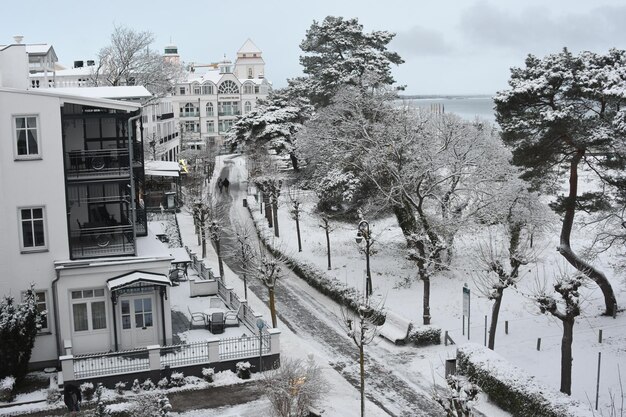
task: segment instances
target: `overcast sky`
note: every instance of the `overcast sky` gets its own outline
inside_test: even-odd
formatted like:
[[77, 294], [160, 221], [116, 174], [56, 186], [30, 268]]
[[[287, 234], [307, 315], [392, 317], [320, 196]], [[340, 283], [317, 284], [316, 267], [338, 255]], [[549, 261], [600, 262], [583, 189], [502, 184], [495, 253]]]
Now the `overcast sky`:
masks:
[[102, 2], [57, 0], [50, 2], [11, 1], [3, 4], [0, 14], [0, 44], [12, 42], [12, 35], [23, 35], [26, 43], [49, 43], [53, 45], [61, 63], [69, 67], [74, 60], [93, 59], [101, 47], [108, 44], [111, 31], [115, 24], [153, 32], [156, 39], [154, 46], [160, 50], [172, 40], [178, 47], [184, 62], [216, 62], [225, 55], [234, 60], [236, 51], [250, 37], [263, 52], [267, 76], [277, 88], [286, 86], [286, 79], [301, 74], [299, 45], [314, 19], [320, 21], [328, 15], [358, 18], [367, 30], [387, 30], [398, 34], [389, 48], [400, 53], [406, 62], [393, 70], [397, 82], [406, 86], [409, 94], [491, 94], [506, 87], [510, 67], [522, 65], [527, 53], [542, 55], [561, 50], [565, 45], [572, 51], [589, 50], [605, 53], [611, 47], [626, 48], [626, 0], [493, 0], [489, 1], [457, 0], [376, 0], [262, 0], [215, 1], [109, 0]]

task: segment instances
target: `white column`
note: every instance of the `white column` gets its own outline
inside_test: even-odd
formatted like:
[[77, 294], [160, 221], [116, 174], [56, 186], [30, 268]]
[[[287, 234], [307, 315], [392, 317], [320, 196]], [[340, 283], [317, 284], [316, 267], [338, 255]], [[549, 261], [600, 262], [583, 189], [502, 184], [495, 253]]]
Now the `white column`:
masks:
[[280, 333], [281, 333], [279, 329], [272, 328], [268, 328], [268, 332], [270, 336], [270, 350], [269, 354], [271, 355], [280, 353]]
[[75, 380], [74, 374], [73, 361], [73, 355], [67, 355], [59, 357], [61, 364], [61, 370], [63, 378], [64, 383]]
[[219, 339], [217, 338], [207, 339], [208, 353], [208, 359], [210, 363], [220, 362], [219, 349]]
[[148, 351], [149, 355], [149, 364], [150, 370], [160, 370], [161, 366], [160, 357], [160, 346], [158, 345], [152, 345], [145, 347]]

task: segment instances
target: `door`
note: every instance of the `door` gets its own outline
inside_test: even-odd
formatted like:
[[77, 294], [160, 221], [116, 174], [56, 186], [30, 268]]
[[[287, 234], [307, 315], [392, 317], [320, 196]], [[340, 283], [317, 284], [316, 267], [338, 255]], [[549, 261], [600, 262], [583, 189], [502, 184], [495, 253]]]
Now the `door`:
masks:
[[154, 305], [154, 297], [151, 295], [140, 295], [142, 296], [125, 297], [120, 299], [119, 305], [120, 310], [122, 341], [122, 349], [131, 349], [137, 347], [142, 347], [154, 344], [158, 344], [157, 326], [155, 322]]

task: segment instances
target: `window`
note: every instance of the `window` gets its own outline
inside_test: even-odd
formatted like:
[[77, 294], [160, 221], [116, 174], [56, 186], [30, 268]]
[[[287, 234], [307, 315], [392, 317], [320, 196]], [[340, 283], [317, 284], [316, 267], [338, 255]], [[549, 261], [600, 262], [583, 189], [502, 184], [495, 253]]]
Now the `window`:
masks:
[[250, 101], [246, 101], [244, 105], [244, 111], [245, 113], [249, 113], [252, 109], [251, 103]]
[[223, 120], [219, 121], [219, 131], [220, 133], [224, 133], [230, 130], [234, 123], [234, 120]]
[[253, 78], [253, 68], [249, 67], [248, 70], [248, 78], [251, 78], [249, 79]]
[[75, 332], [106, 329], [107, 328], [106, 319], [106, 307], [104, 298], [105, 292], [103, 288], [97, 289], [71, 291], [72, 312], [74, 329]]
[[[47, 301], [48, 299], [46, 291], [41, 291], [35, 290], [36, 304], [37, 311], [41, 316], [41, 327], [39, 330], [40, 333], [49, 331], [48, 319], [48, 315], [49, 309], [47, 305]], [[26, 292], [22, 292], [22, 300], [24, 300], [26, 296]]]
[[254, 89], [255, 94], [259, 94], [259, 86], [255, 86]]
[[201, 86], [197, 84], [194, 84], [193, 87], [193, 94], [196, 95], [200, 95], [201, 93]]
[[183, 125], [183, 128], [185, 132], [198, 132], [199, 128], [199, 123], [196, 121], [185, 121]]
[[214, 108], [213, 104], [209, 102], [209, 103], [206, 104], [206, 116], [214, 116]]
[[179, 87], [179, 94], [181, 95], [185, 95], [185, 87]]
[[239, 94], [239, 89], [235, 83], [233, 81], [229, 80], [225, 80], [219, 85], [218, 92], [220, 94]]
[[222, 102], [218, 103], [219, 109], [218, 107], [219, 115], [222, 116], [230, 116], [239, 115], [240, 113], [239, 108], [239, 104], [238, 102], [224, 101], [226, 102]]
[[202, 94], [205, 95], [212, 95], [213, 93], [213, 85], [209, 84], [206, 84], [202, 85]]
[[45, 250], [47, 247], [47, 243], [45, 237], [45, 224], [44, 207], [32, 207], [30, 208], [19, 208], [21, 240], [21, 249], [23, 252]]
[[187, 103], [185, 104], [180, 109], [180, 116], [183, 117], [197, 117], [198, 115], [198, 111], [196, 107], [193, 103]]
[[38, 128], [38, 117], [33, 115], [31, 116], [20, 116], [14, 117], [14, 124], [16, 136], [16, 155], [18, 159], [26, 159], [40, 156], [40, 152]]
[[252, 85], [248, 83], [246, 84], [245, 84], [243, 88], [244, 90], [244, 94], [253, 94], [253, 85]]
[[207, 121], [206, 124], [206, 129], [207, 133], [213, 133], [215, 130], [214, 121]]

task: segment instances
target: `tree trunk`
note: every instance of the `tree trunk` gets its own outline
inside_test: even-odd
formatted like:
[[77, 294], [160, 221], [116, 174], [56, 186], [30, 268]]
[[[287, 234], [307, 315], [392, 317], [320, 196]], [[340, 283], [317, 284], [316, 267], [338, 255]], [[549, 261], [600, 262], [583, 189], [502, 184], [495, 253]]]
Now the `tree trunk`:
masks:
[[299, 222], [299, 216], [297, 216], [295, 217], [296, 225], [297, 236], [298, 246], [298, 252], [302, 252], [301, 236]]
[[599, 270], [579, 257], [572, 249], [570, 243], [571, 232], [573, 227], [576, 206], [578, 175], [577, 171], [578, 165], [585, 153], [585, 150], [578, 150], [570, 162], [569, 194], [565, 204], [565, 211], [560, 238], [560, 244], [557, 249], [562, 256], [576, 269], [594, 281], [600, 288], [603, 294], [605, 302], [605, 315], [613, 315], [617, 306], [617, 301], [610, 283], [604, 274]]
[[573, 359], [572, 354], [573, 330], [575, 319], [573, 318], [569, 318], [562, 321], [563, 325], [563, 333], [561, 349], [561, 382], [560, 391], [571, 396], [571, 386], [572, 380], [571, 376], [572, 370], [572, 363]]
[[423, 298], [423, 325], [429, 325], [431, 320], [429, 301], [430, 297], [430, 278], [429, 274], [425, 274], [422, 278], [424, 291]]
[[327, 246], [327, 264], [328, 270], [331, 270], [331, 247], [330, 245], [329, 230], [327, 226], [325, 229], [326, 240]]
[[273, 328], [277, 328], [277, 322], [275, 306], [275, 297], [274, 288], [268, 288], [269, 298], [269, 305], [271, 316], [272, 322], [272, 326]]
[[275, 237], [279, 237], [279, 233], [278, 216], [278, 203], [273, 201], [272, 206], [273, 215], [274, 223], [274, 231]]
[[202, 257], [203, 259], [206, 258], [206, 240], [204, 228], [202, 228], [201, 231], [201, 237], [202, 253]]
[[289, 155], [292, 165], [293, 168], [295, 172], [298, 172], [299, 170], [298, 164], [298, 160], [294, 152], [290, 152]]
[[364, 358], [364, 348], [362, 344], [359, 347], [359, 353], [360, 375], [360, 385], [361, 407], [361, 417], [365, 417], [365, 381]]
[[494, 300], [494, 304], [492, 308], [491, 322], [489, 331], [488, 348], [494, 351], [495, 347], [495, 337], [497, 328], [497, 324], [499, 316], [499, 311], [501, 306], [503, 295], [504, 288], [498, 288], [496, 294], [497, 294]]
[[218, 264], [220, 275], [223, 281], [224, 279], [224, 272], [223, 261], [221, 255], [221, 251], [220, 242], [219, 240], [215, 240], [216, 253], [218, 257]]

